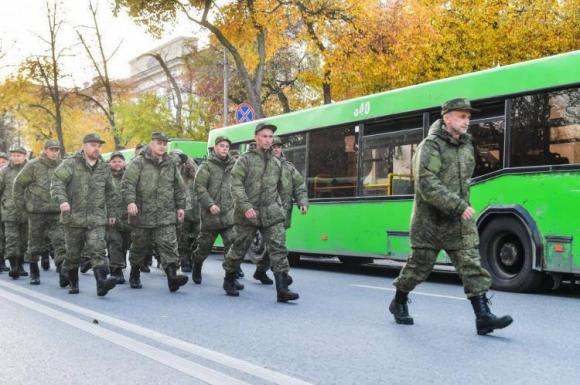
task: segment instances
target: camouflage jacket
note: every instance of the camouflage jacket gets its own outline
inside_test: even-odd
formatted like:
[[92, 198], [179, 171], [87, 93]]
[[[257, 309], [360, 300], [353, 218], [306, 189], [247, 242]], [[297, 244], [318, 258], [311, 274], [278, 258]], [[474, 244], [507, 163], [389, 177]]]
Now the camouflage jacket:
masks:
[[186, 199], [186, 203], [185, 220], [193, 222], [200, 222], [200, 210], [194, 183], [196, 173], [198, 168], [192, 158], [188, 158], [187, 163], [183, 167], [181, 173], [185, 188]]
[[61, 159], [53, 160], [49, 159], [44, 153], [39, 157], [29, 161], [15, 179], [13, 188], [15, 204], [20, 212], [56, 214], [60, 213], [59, 204], [56, 199], [52, 198], [50, 190], [51, 184], [51, 179], [56, 169], [61, 163]]
[[282, 157], [281, 159], [283, 168], [283, 174], [280, 194], [283, 207], [286, 212], [285, 228], [290, 228], [293, 205], [294, 200], [298, 206], [308, 206], [308, 195], [304, 179], [302, 175], [291, 162]]
[[[200, 207], [201, 227], [204, 230], [214, 230], [223, 229], [234, 225], [233, 212], [233, 202], [231, 192], [231, 171], [235, 163], [232, 157], [228, 156], [225, 160], [220, 159], [212, 152], [204, 162], [200, 166], [195, 178], [195, 188]], [[220, 209], [220, 214], [216, 215], [211, 214], [209, 208], [213, 205], [217, 205]]]
[[128, 218], [127, 205], [125, 205], [123, 199], [121, 199], [121, 188], [122, 178], [124, 174], [125, 170], [124, 169], [119, 171], [115, 171], [111, 170], [113, 185], [114, 190], [119, 197], [117, 206], [115, 209], [116, 215], [116, 226], [119, 231], [127, 232], [131, 230], [131, 228], [128, 222]]
[[413, 248], [422, 248], [456, 250], [475, 247], [479, 242], [475, 219], [463, 220], [461, 215], [469, 205], [469, 183], [474, 170], [475, 163], [474, 156], [474, 148], [469, 134], [462, 135], [459, 139], [454, 139], [446, 130], [442, 119], [433, 123], [428, 135], [420, 144], [413, 160], [413, 167], [415, 178], [415, 198], [411, 223], [411, 244]]
[[27, 214], [23, 211], [19, 213], [13, 198], [13, 184], [18, 174], [23, 168], [25, 165], [16, 166], [10, 161], [7, 166], [0, 171], [0, 201], [2, 222], [14, 222], [23, 223], [27, 221]]
[[152, 156], [151, 150], [148, 148], [129, 164], [122, 179], [121, 190], [125, 205], [135, 202], [139, 211], [137, 216], [129, 218], [129, 223], [134, 226], [144, 228], [153, 228], [177, 223], [176, 210], [186, 208], [186, 200], [184, 184], [176, 164], [169, 154], [165, 154], [160, 162]]
[[[285, 212], [280, 198], [283, 167], [280, 160], [273, 156], [272, 151], [265, 151], [257, 149], [252, 149], [241, 156], [236, 162], [231, 173], [231, 190], [234, 201], [234, 223], [242, 225], [250, 225], [268, 227], [285, 221]], [[257, 218], [250, 220], [245, 217], [244, 213], [252, 208], [257, 212]]]
[[51, 188], [51, 195], [60, 204], [68, 202], [71, 208], [70, 212], [61, 214], [61, 221], [64, 225], [72, 227], [92, 227], [106, 225], [109, 217], [117, 217], [115, 209], [118, 205], [119, 198], [114, 189], [110, 168], [101, 157], [94, 166], [90, 166], [85, 159], [83, 152], [79, 151], [70, 158], [64, 160], [56, 169], [52, 177]]

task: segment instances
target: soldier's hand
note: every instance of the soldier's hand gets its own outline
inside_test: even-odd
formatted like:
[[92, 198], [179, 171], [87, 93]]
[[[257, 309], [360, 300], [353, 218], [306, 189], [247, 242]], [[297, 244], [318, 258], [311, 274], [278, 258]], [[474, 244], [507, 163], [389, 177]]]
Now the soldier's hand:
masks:
[[128, 214], [131, 216], [136, 216], [138, 213], [138, 209], [136, 204], [134, 203], [129, 203], [127, 207]]
[[71, 212], [70, 211], [70, 206], [68, 202], [63, 202], [65, 203], [60, 204], [60, 209], [61, 213]]
[[308, 210], [308, 207], [306, 206], [301, 206], [300, 209], [302, 215], [303, 215], [307, 214]]
[[220, 208], [216, 205], [212, 205], [209, 209], [209, 210], [213, 215], [217, 215], [221, 212]]
[[469, 208], [466, 208], [462, 215], [462, 219], [467, 220], [468, 220], [474, 217], [475, 211], [472, 207], [467, 207]]
[[253, 208], [248, 210], [245, 213], [245, 217], [248, 219], [255, 219], [257, 216], [255, 211]]
[[112, 217], [110, 218], [108, 218], [108, 224], [112, 226], [115, 225], [116, 221], [116, 218]]
[[179, 222], [184, 222], [185, 218], [185, 210], [183, 209], [178, 209], [177, 212], [177, 218]]

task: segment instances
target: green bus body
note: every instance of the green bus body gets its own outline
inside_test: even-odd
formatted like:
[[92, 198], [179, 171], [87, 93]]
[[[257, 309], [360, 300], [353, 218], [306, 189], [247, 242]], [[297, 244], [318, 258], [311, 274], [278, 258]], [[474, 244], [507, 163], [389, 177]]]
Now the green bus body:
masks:
[[[488, 268], [493, 261], [504, 265], [496, 270], [491, 269], [495, 288], [522, 291], [538, 288], [540, 272], [550, 272], [555, 281], [561, 280], [563, 274], [580, 275], [580, 122], [580, 50], [555, 56], [431, 82], [268, 118], [278, 128], [276, 135], [291, 137], [304, 136], [304, 172], [310, 168], [313, 134], [351, 126], [351, 136], [358, 135], [357, 160], [356, 177], [324, 178], [323, 174], [308, 176], [311, 205], [308, 215], [302, 216], [295, 208], [287, 239], [289, 252], [301, 254], [342, 256], [344, 260], [379, 258], [403, 261], [410, 255], [409, 227], [413, 198], [412, 194], [390, 195], [394, 180], [390, 178], [387, 196], [363, 196], [362, 188], [384, 188], [385, 184], [367, 184], [367, 175], [363, 172], [366, 140], [373, 139], [373, 131], [365, 131], [368, 125], [412, 114], [422, 115], [421, 138], [425, 136], [430, 123], [439, 116], [441, 103], [459, 97], [469, 98], [476, 106], [494, 103], [502, 108], [497, 119], [501, 126], [500, 161], [495, 170], [473, 178], [470, 202], [477, 211], [480, 233], [490, 239], [489, 244], [481, 246], [483, 262]], [[533, 107], [536, 93], [538, 101], [549, 98], [546, 125], [556, 118], [566, 122], [562, 132], [554, 125], [556, 131], [527, 132], [526, 119], [537, 111], [525, 113], [526, 102]], [[255, 121], [210, 131], [208, 143], [212, 143], [217, 136], [226, 135], [242, 149], [254, 138]], [[518, 151], [519, 141], [535, 140], [543, 135], [545, 153]], [[317, 198], [314, 194], [339, 188], [357, 190], [346, 198]], [[564, 111], [577, 119], [568, 124], [568, 115], [552, 117], [553, 99], [558, 97], [566, 102]], [[516, 156], [529, 157], [534, 167], [526, 167]], [[449, 263], [443, 251], [438, 258], [438, 263]], [[519, 229], [506, 230], [505, 220]], [[408, 178], [406, 174], [393, 174], [395, 178]], [[561, 142], [567, 147], [563, 152], [558, 150]], [[552, 130], [541, 126], [533, 126], [537, 130]], [[392, 135], [387, 131], [375, 137]], [[482, 124], [493, 119], [481, 118]], [[571, 91], [563, 96], [556, 92]], [[349, 147], [345, 136], [344, 146]], [[557, 94], [547, 94], [552, 89]]]
[[[178, 149], [182, 150], [186, 154], [192, 158], [198, 160], [202, 160], [206, 158], [208, 149], [206, 142], [196, 141], [185, 139], [172, 139], [168, 144], [168, 152]], [[132, 160], [134, 156], [134, 149], [127, 149], [119, 151], [124, 155], [126, 161]], [[112, 152], [103, 154], [103, 158], [108, 161], [112, 153]]]

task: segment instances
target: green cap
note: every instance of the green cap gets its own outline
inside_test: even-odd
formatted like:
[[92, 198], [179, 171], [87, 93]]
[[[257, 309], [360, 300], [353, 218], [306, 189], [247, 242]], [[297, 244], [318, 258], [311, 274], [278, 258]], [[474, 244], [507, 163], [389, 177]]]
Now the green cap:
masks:
[[60, 144], [58, 140], [49, 140], [45, 143], [44, 148], [44, 149], [55, 148], [61, 148]]
[[442, 106], [442, 110], [441, 115], [445, 114], [452, 111], [480, 111], [472, 107], [470, 101], [464, 98], [457, 98], [445, 102]]
[[0, 152], [0, 158], [6, 159], [7, 160], [9, 159], [8, 155], [4, 152]]
[[231, 140], [228, 137], [224, 136], [219, 136], [215, 139], [214, 144], [215, 145], [223, 141], [227, 141], [229, 144], [230, 145], [232, 144]]
[[153, 132], [151, 136], [151, 140], [158, 140], [168, 142], [171, 140], [169, 138], [165, 133], [161, 132]]
[[85, 135], [83, 139], [83, 143], [88, 143], [95, 142], [103, 144], [106, 143], [105, 141], [101, 139], [100, 135], [96, 133], [92, 133]]
[[13, 153], [13, 152], [20, 153], [26, 155], [28, 154], [27, 150], [24, 147], [20, 146], [18, 147], [13, 148], [8, 152]]
[[278, 145], [282, 146], [283, 144], [283, 143], [280, 137], [278, 136], [274, 136], [273, 140], [272, 145]]
[[125, 158], [122, 152], [118, 151], [116, 151], [112, 153], [110, 157], [111, 160], [116, 157], [118, 157], [124, 160], [125, 160]]
[[275, 125], [267, 122], [262, 122], [257, 125], [255, 129], [255, 134], [256, 134], [260, 131], [267, 128], [273, 130], [271, 131], [276, 132], [277, 128]]
[[147, 144], [144, 143], [140, 143], [136, 145], [135, 150], [138, 150], [142, 148]]

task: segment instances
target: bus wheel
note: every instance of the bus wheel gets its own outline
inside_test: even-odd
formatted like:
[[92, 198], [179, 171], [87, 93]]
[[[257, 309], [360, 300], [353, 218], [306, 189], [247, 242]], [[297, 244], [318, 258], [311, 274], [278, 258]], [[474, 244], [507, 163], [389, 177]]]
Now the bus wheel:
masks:
[[492, 277], [492, 285], [494, 289], [500, 290], [522, 292], [537, 290], [541, 287], [545, 279], [545, 274], [532, 269], [533, 258], [532, 253], [532, 242], [523, 224], [518, 219], [507, 217], [501, 217], [490, 222], [483, 230], [480, 241], [480, 250], [483, 265], [490, 273]]
[[338, 256], [339, 259], [343, 264], [353, 266], [357, 266], [359, 265], [373, 263], [374, 259], [373, 258], [365, 257], [358, 257], [342, 256]]

